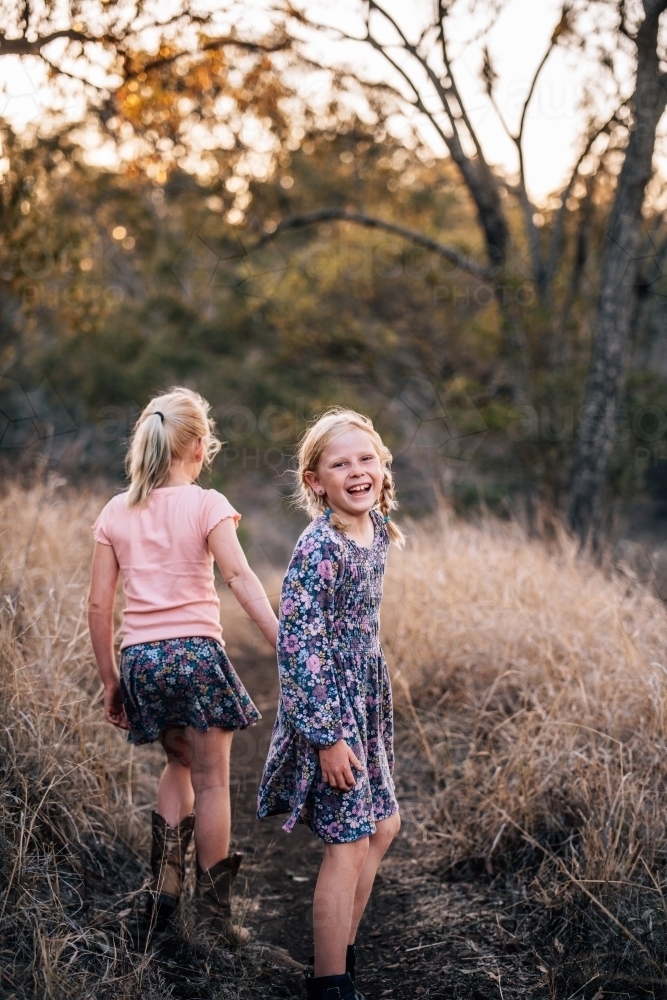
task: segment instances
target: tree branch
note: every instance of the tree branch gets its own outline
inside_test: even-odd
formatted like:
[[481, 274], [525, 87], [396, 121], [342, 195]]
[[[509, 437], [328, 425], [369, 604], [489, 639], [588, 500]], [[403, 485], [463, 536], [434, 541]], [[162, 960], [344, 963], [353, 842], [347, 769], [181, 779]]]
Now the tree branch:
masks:
[[[421, 55], [409, 41], [394, 19], [374, 0], [369, 0], [372, 8], [384, 17], [395, 29], [401, 42], [400, 48], [414, 58], [424, 71], [436, 92], [451, 129], [451, 134], [447, 131], [435, 112], [428, 109], [417, 85], [387, 50], [386, 46], [370, 33], [363, 38], [352, 38], [337, 29], [337, 36], [358, 42], [364, 42], [380, 53], [406, 84], [414, 99], [399, 94], [400, 98], [421, 112], [430, 122], [447, 147], [454, 162], [460, 171], [477, 208], [480, 223], [485, 235], [488, 256], [495, 266], [504, 260], [509, 236], [507, 222], [498, 195], [497, 182], [484, 157], [481, 147], [466, 113], [465, 107], [454, 85], [448, 90], [428, 63], [427, 57]], [[479, 155], [475, 158], [467, 154], [463, 146], [458, 128], [459, 121], [464, 123]], [[302, 15], [299, 21], [316, 30], [325, 31], [326, 27], [309, 21]], [[450, 92], [459, 104], [460, 114], [456, 116], [449, 100]], [[451, 80], [451, 68], [447, 71]]]
[[581, 166], [596, 139], [601, 135], [608, 131], [613, 123], [618, 120], [618, 113], [629, 101], [624, 101], [604, 123], [590, 129], [589, 134], [573, 168], [569, 179], [560, 196], [561, 202], [552, 231], [549, 258], [547, 269], [547, 285], [551, 284], [559, 264], [562, 247], [567, 207], [566, 203], [570, 195]]
[[54, 77], [63, 76], [85, 86], [98, 91], [105, 91], [108, 89], [98, 85], [87, 79], [62, 68], [54, 63], [41, 52], [39, 56], [48, 68]]
[[490, 282], [492, 277], [489, 271], [470, 260], [458, 249], [450, 245], [443, 244], [426, 234], [362, 213], [335, 208], [326, 208], [287, 218], [280, 221], [273, 233], [265, 232], [253, 246], [248, 248], [249, 253], [261, 248], [289, 229], [303, 228], [323, 221], [336, 221], [347, 222], [387, 232], [442, 255], [461, 269], [481, 281]]
[[[432, 114], [423, 109], [448, 146], [453, 157], [460, 166], [463, 155], [458, 129], [457, 119], [452, 110], [446, 89], [437, 75], [429, 64], [427, 58], [421, 55], [416, 47], [411, 44], [394, 18], [389, 14], [374, 0], [369, 0], [369, 9], [374, 9], [383, 16], [398, 34], [404, 48], [421, 66], [437, 93], [452, 128], [452, 137], [447, 137], [436, 123]], [[476, 149], [480, 162], [485, 163], [483, 151], [465, 111], [465, 107], [458, 94], [448, 61], [446, 65], [448, 75], [453, 84], [451, 89], [460, 109], [460, 119], [464, 122]], [[416, 93], [416, 88], [405, 72], [387, 53], [386, 48], [369, 34], [368, 40], [407, 81]], [[457, 156], [455, 151], [457, 146], [460, 150]]]
[[530, 85], [528, 93], [524, 102], [518, 132], [514, 139], [519, 147], [522, 142], [527, 111], [540, 75], [550, 55], [557, 44], [557, 35], [555, 30], [542, 59], [537, 67]]
[[31, 41], [24, 37], [12, 39], [7, 39], [4, 33], [0, 30], [0, 56], [12, 54], [17, 55], [34, 55], [41, 56], [41, 49], [57, 39], [64, 38], [82, 43], [91, 42], [100, 42], [104, 40], [73, 29], [60, 29]]
[[521, 203], [531, 254], [533, 272], [540, 297], [547, 295], [547, 270], [542, 256], [538, 229], [533, 219], [534, 208], [528, 195], [526, 180], [523, 141], [527, 112], [535, 90], [539, 77], [551, 54], [557, 45], [560, 37], [568, 28], [569, 4], [563, 3], [561, 19], [552, 33], [549, 44], [535, 71], [523, 106], [517, 134], [512, 137], [517, 149], [519, 164], [519, 182], [520, 192], [519, 199]]
[[[517, 197], [524, 215], [524, 222], [528, 236], [533, 274], [539, 294], [542, 295], [544, 290], [544, 268], [541, 255], [537, 228], [533, 220], [534, 208], [528, 196], [525, 180], [524, 160], [520, 136], [511, 131], [495, 98], [492, 82], [490, 78], [487, 88], [488, 97], [507, 136], [514, 143], [517, 148], [519, 163], [519, 183], [515, 186], [506, 185], [508, 189]], [[545, 55], [541, 65], [547, 60]], [[524, 107], [524, 115], [527, 105], [527, 101]], [[521, 127], [523, 129], [523, 114]]]
[[659, 17], [660, 14], [667, 9], [667, 0], [643, 0], [643, 5], [646, 17], [646, 19], [655, 18]]
[[492, 106], [501, 125], [508, 138], [514, 143], [516, 143], [516, 135], [511, 131], [497, 102], [492, 88], [489, 88], [487, 92]]
[[[170, 64], [185, 56], [194, 56], [199, 52], [212, 50], [229, 46], [256, 52], [269, 53], [283, 51], [291, 46], [291, 39], [284, 36], [272, 42], [250, 42], [239, 38], [234, 34], [205, 40], [198, 45], [196, 51], [182, 50], [150, 60], [146, 63], [128, 69], [128, 64], [134, 61], [132, 53], [124, 47], [125, 37], [120, 35], [116, 36], [107, 34], [96, 36], [72, 28], [56, 30], [33, 40], [28, 40], [25, 36], [13, 39], [7, 39], [4, 33], [0, 30], [0, 57], [6, 55], [37, 56], [43, 60], [52, 72], [63, 75], [98, 90], [103, 89], [87, 80], [63, 69], [51, 61], [43, 54], [42, 49], [58, 39], [105, 45], [115, 49], [125, 60], [125, 80], [130, 79], [139, 73], [154, 70]], [[165, 22], [154, 22], [146, 27], [162, 29], [182, 19], [183, 15], [179, 14]], [[190, 20], [202, 25], [209, 22], [207, 18], [192, 15]]]
[[204, 51], [209, 51], [227, 46], [236, 47], [250, 51], [271, 53], [283, 51], [291, 46], [291, 40], [286, 37], [274, 43], [248, 42], [231, 35], [208, 40], [207, 42], [199, 44], [195, 53], [185, 50], [155, 59], [141, 66], [140, 72], [147, 72], [172, 63], [182, 57], [188, 55], [192, 56]]
[[[480, 142], [470, 120], [458, 90], [449, 57], [444, 28], [445, 13], [442, 0], [439, 0], [438, 9], [439, 13], [438, 26], [438, 36], [440, 40], [443, 62], [451, 85], [450, 89], [456, 100], [460, 110], [462, 119], [476, 150], [479, 163], [485, 171], [489, 173], [488, 165]], [[431, 78], [442, 101], [448, 113], [449, 104], [446, 89], [433, 72]]]

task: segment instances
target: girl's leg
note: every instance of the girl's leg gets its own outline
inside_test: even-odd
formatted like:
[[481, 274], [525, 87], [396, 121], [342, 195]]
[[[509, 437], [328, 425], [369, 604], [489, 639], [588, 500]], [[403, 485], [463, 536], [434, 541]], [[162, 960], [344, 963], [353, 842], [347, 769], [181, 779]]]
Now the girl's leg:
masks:
[[204, 733], [188, 726], [184, 730], [189, 752], [189, 763], [192, 786], [194, 791], [195, 819], [194, 836], [198, 862], [203, 869], [209, 869], [228, 856], [231, 822], [229, 775], [229, 764], [233, 731], [213, 727]]
[[190, 753], [184, 727], [168, 726], [160, 733], [160, 740], [167, 756], [167, 761], [158, 786], [157, 811], [170, 826], [177, 826], [184, 818], [192, 813], [194, 804], [194, 792], [191, 779], [190, 764]]
[[349, 937], [346, 944], [354, 944], [359, 924], [368, 902], [378, 868], [383, 857], [400, 828], [400, 819], [398, 811], [388, 818], [377, 822], [376, 827], [376, 833], [370, 836], [368, 853], [364, 865], [357, 882]]
[[315, 961], [314, 976], [319, 977], [345, 974], [346, 952], [353, 915], [357, 883], [367, 861], [370, 839], [366, 837], [351, 843], [341, 844], [324, 844], [324, 855], [315, 890], [313, 905], [313, 920]]

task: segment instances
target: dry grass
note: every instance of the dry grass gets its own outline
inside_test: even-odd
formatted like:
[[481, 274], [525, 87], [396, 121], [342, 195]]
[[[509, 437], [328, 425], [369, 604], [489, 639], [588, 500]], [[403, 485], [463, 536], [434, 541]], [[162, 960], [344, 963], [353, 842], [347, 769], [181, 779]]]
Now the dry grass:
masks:
[[435, 777], [425, 821], [429, 836], [437, 839], [444, 866], [454, 872], [466, 865], [490, 873], [526, 868], [534, 896], [551, 916], [585, 909], [593, 924], [617, 936], [656, 973], [655, 959], [665, 947], [665, 899], [667, 751], [665, 724], [667, 689], [667, 615], [663, 603], [618, 573], [603, 571], [578, 558], [574, 544], [564, 535], [550, 546], [527, 538], [518, 527], [490, 521], [479, 527], [454, 522], [444, 513], [432, 524], [414, 528], [406, 551], [392, 554], [385, 609], [385, 648], [396, 677], [399, 708], [411, 723], [413, 744], [426, 754]]
[[90, 527], [104, 502], [102, 497], [65, 491], [55, 477], [30, 491], [9, 485], [0, 501], [0, 994], [3, 1000], [49, 997], [53, 1000], [187, 999], [258, 1000], [273, 995], [271, 967], [257, 951], [208, 955], [189, 943], [190, 909], [186, 901], [177, 931], [155, 954], [140, 956], [131, 950], [124, 923], [146, 879], [149, 842], [148, 811], [153, 807], [161, 749], [145, 747], [135, 755], [122, 734], [104, 722], [101, 705], [102, 691], [90, 646], [85, 614], [92, 541]]
[[[667, 747], [664, 726], [667, 667], [667, 616], [663, 604], [628, 579], [580, 561], [565, 536], [549, 547], [526, 538], [517, 527], [490, 522], [480, 526], [463, 525], [443, 515], [432, 524], [413, 528], [407, 550], [392, 553], [383, 615], [385, 648], [394, 674], [404, 750], [432, 770], [419, 819], [443, 870], [509, 881], [540, 917], [534, 922], [556, 964], [574, 954], [581, 938], [597, 962], [619, 968], [629, 955], [651, 975], [664, 960], [667, 919], [665, 902]], [[0, 503], [2, 613], [0, 617], [0, 944], [1, 996], [166, 997], [171, 993], [151, 966], [131, 958], [117, 938], [118, 917], [145, 872], [146, 816], [155, 789], [147, 754], [133, 760], [124, 738], [101, 720], [99, 683], [93, 666], [84, 614], [91, 540], [89, 529], [101, 499], [65, 493], [52, 483], [29, 492], [9, 487]]]
[[90, 546], [89, 526], [100, 503], [95, 497], [58, 499], [56, 481], [30, 492], [9, 488], [0, 506], [0, 579], [3, 602], [0, 624], [0, 827], [3, 844], [0, 880], [0, 940], [3, 996], [87, 996], [91, 978], [100, 985], [98, 995], [124, 995], [141, 981], [141, 969], [119, 974], [119, 952], [107, 924], [120, 903], [109, 894], [122, 886], [124, 870], [136, 884], [142, 874], [135, 853], [144, 848], [145, 828], [140, 807], [150, 794], [149, 776], [133, 766], [122, 737], [103, 722], [100, 711], [100, 687], [93, 672], [84, 614]]

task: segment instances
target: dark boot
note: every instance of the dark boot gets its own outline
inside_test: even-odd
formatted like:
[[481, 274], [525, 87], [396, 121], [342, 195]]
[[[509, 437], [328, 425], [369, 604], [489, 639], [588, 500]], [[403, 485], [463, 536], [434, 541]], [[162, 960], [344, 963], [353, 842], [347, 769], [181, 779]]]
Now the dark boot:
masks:
[[355, 981], [355, 972], [357, 953], [356, 944], [347, 945], [346, 958], [346, 971], [354, 983]]
[[310, 978], [306, 980], [307, 994], [308, 1000], [357, 1000], [358, 995], [348, 972], [343, 975]]
[[224, 859], [205, 871], [197, 864], [197, 880], [195, 894], [196, 915], [198, 932], [209, 939], [220, 937], [230, 944], [244, 944], [250, 936], [248, 929], [232, 923], [231, 900], [232, 884], [240, 867], [243, 855], [236, 853]]
[[194, 825], [194, 813], [186, 817], [175, 827], [170, 826], [159, 813], [153, 811], [152, 816], [152, 835], [151, 866], [153, 873], [153, 878], [150, 888], [150, 898], [146, 916], [153, 921], [156, 932], [163, 932], [170, 917], [177, 907], [181, 893], [185, 871], [185, 856], [192, 836]]
[[145, 949], [154, 933], [162, 933], [166, 928], [170, 917], [177, 907], [184, 878], [185, 855], [193, 832], [194, 815], [187, 816], [177, 827], [171, 827], [155, 810], [152, 814], [152, 834], [151, 865], [153, 876], [149, 891], [149, 899], [143, 910], [136, 910], [129, 919], [126, 926], [134, 947], [141, 951]]
[[[356, 944], [347, 945], [346, 958], [346, 971], [349, 975], [353, 983], [355, 983], [355, 973], [357, 953]], [[355, 986], [357, 1000], [365, 1000], [365, 998]]]

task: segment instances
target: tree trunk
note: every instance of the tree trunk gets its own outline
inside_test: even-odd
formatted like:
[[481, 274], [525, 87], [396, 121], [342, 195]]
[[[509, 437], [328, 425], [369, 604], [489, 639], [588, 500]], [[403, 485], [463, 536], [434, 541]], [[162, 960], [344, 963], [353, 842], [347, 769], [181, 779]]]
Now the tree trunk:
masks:
[[645, 18], [637, 32], [637, 68], [633, 107], [634, 120], [607, 230], [595, 340], [573, 459], [567, 510], [568, 521], [583, 546], [589, 544], [598, 552], [603, 540], [603, 509], [608, 473], [615, 436], [615, 419], [623, 401], [635, 303], [639, 248], [642, 232], [642, 207], [646, 186], [651, 176], [656, 130], [667, 100], [667, 80], [660, 74], [657, 43], [660, 14], [667, 8], [667, 0], [644, 0]]
[[450, 154], [458, 167], [476, 208], [479, 223], [484, 233], [486, 253], [493, 278], [492, 282], [501, 324], [501, 349], [498, 369], [495, 380], [496, 387], [505, 389], [516, 402], [523, 399], [526, 393], [528, 361], [528, 346], [523, 327], [523, 309], [517, 300], [516, 291], [517, 282], [508, 259], [510, 243], [510, 230], [500, 196], [500, 188], [497, 180], [484, 160], [480, 158], [473, 160], [465, 155], [457, 136], [447, 142]]

